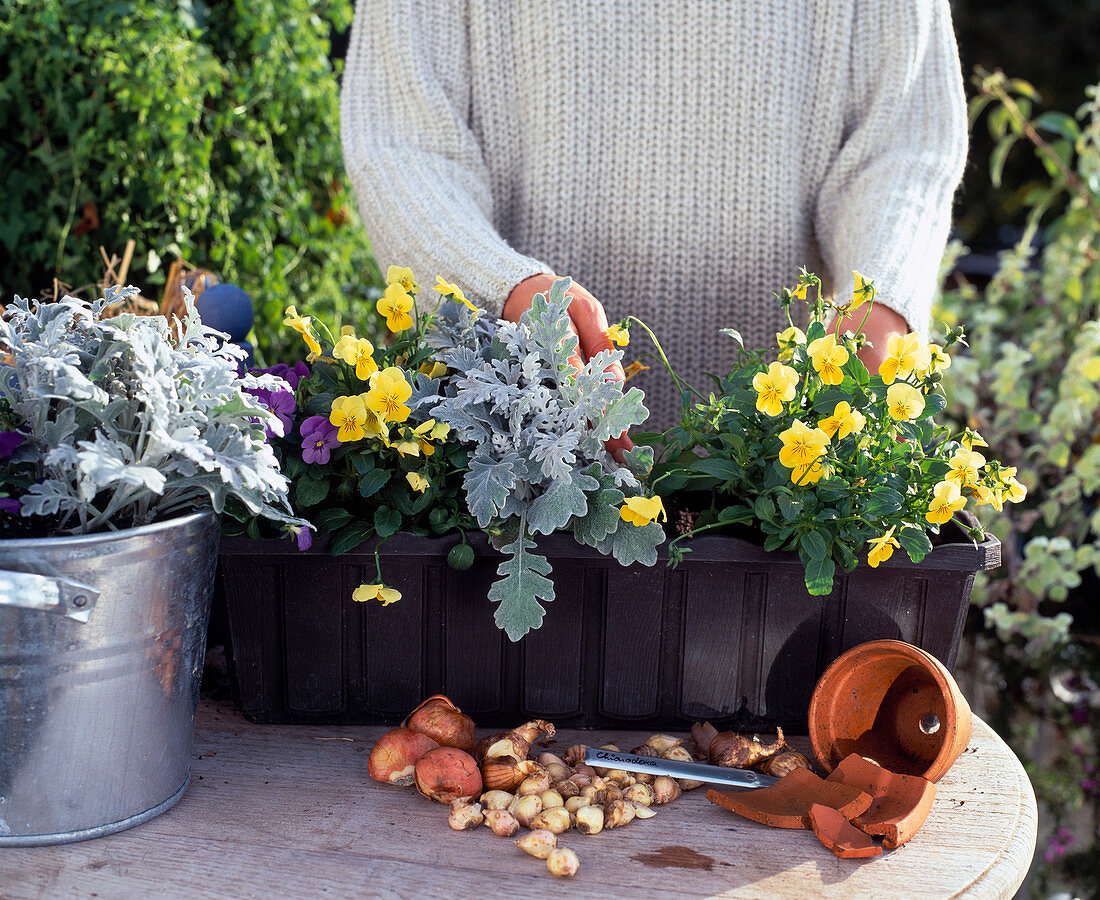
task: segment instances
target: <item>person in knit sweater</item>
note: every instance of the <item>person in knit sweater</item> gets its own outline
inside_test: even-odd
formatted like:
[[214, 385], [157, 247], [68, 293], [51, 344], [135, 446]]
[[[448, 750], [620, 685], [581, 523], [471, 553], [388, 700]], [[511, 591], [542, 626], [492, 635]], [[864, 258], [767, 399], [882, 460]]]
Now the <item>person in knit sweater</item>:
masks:
[[[928, 332], [931, 302], [967, 148], [965, 102], [948, 0], [594, 0], [564, 3], [527, 0], [360, 0], [352, 31], [342, 91], [342, 140], [346, 164], [378, 263], [410, 266], [419, 277], [453, 281], [488, 312], [514, 320], [558, 274], [573, 277], [571, 316], [586, 357], [607, 346], [606, 323], [633, 313], [654, 328], [679, 375], [705, 390], [705, 372], [727, 372], [737, 346], [718, 329], [737, 328], [749, 346], [772, 347], [787, 323], [772, 293], [795, 282], [800, 265], [821, 276], [828, 293], [850, 293], [855, 269], [874, 281], [878, 292], [863, 359], [874, 372], [891, 333]], [[655, 366], [640, 376], [655, 430], [676, 419], [680, 399], [668, 376]]]

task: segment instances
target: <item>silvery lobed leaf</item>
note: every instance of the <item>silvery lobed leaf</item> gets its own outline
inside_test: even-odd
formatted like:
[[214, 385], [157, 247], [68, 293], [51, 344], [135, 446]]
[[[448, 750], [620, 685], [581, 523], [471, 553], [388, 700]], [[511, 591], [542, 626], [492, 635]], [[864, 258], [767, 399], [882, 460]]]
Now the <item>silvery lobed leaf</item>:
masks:
[[488, 460], [479, 455], [470, 458], [469, 469], [464, 478], [464, 486], [470, 511], [482, 528], [487, 527], [494, 517], [498, 516], [516, 482], [514, 469], [515, 461], [510, 455], [500, 460]]
[[652, 567], [657, 561], [657, 549], [666, 538], [660, 523], [652, 522], [643, 526], [636, 526], [621, 519], [615, 531], [597, 545], [597, 549], [606, 555], [610, 552], [621, 565], [626, 566], [637, 563]]
[[595, 477], [577, 472], [572, 477], [556, 481], [547, 489], [532, 500], [527, 516], [528, 530], [533, 534], [550, 534], [563, 528], [575, 517], [584, 516], [588, 509], [588, 500], [585, 491], [597, 491], [601, 484]]
[[529, 631], [540, 626], [546, 610], [539, 601], [550, 602], [554, 599], [554, 584], [547, 576], [552, 569], [546, 558], [534, 553], [535, 543], [526, 537], [521, 520], [520, 534], [515, 541], [502, 547], [501, 551], [508, 555], [500, 564], [497, 571], [500, 579], [491, 586], [488, 595], [489, 599], [499, 605], [494, 616], [497, 626], [505, 631], [511, 641], [516, 642]]

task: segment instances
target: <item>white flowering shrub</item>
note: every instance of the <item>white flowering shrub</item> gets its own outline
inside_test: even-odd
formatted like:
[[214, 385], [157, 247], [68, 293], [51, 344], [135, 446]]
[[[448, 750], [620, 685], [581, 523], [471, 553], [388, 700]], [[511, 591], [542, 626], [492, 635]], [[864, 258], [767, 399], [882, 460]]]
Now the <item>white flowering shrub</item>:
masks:
[[278, 418], [246, 390], [264, 388], [268, 377], [238, 376], [239, 351], [202, 324], [189, 298], [184, 321], [126, 314], [103, 319], [106, 306], [137, 292], [135, 288], [113, 288], [93, 303], [69, 297], [51, 303], [17, 298], [5, 308], [0, 325], [0, 531], [7, 536], [85, 533], [143, 525], [209, 507], [220, 513], [229, 503], [297, 529], [306, 524], [292, 515], [286, 499], [287, 483], [265, 438], [265, 430], [281, 430]]

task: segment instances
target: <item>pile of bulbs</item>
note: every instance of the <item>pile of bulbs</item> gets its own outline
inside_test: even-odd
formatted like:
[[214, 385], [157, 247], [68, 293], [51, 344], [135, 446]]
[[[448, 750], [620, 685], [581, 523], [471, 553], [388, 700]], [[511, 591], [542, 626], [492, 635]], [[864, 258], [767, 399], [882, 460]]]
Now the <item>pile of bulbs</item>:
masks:
[[[589, 766], [584, 763], [585, 745], [574, 745], [560, 756], [545, 751], [530, 759], [533, 743], [550, 741], [555, 735], [554, 725], [539, 719], [475, 742], [474, 723], [447, 698], [440, 694], [425, 701], [399, 727], [383, 735], [370, 754], [368, 770], [372, 779], [393, 784], [415, 784], [420, 794], [449, 806], [449, 825], [456, 830], [474, 829], [484, 824], [501, 837], [513, 837], [522, 827], [530, 830], [513, 843], [533, 857], [545, 860], [549, 871], [559, 877], [573, 876], [578, 870], [579, 859], [573, 850], [558, 846], [558, 836], [571, 830], [589, 835], [657, 815], [656, 807], [677, 800], [682, 791], [697, 788], [701, 782]], [[689, 762], [694, 758], [679, 738], [654, 734], [641, 746], [632, 749], [635, 754]], [[613, 744], [601, 748], [619, 751]]]

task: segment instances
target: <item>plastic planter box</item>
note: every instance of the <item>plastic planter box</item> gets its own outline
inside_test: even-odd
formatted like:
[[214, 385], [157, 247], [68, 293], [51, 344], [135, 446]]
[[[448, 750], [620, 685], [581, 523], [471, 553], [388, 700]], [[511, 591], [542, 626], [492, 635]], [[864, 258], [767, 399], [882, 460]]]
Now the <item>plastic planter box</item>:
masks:
[[954, 668], [975, 572], [1000, 565], [1000, 546], [994, 537], [977, 546], [959, 533], [959, 543], [941, 544], [917, 567], [901, 552], [875, 570], [864, 565], [842, 578], [828, 597], [810, 597], [804, 589], [802, 566], [794, 553], [767, 553], [750, 543], [730, 537], [698, 537], [680, 567], [624, 567], [563, 535], [551, 535], [538, 543], [552, 564], [557, 598], [548, 608], [542, 627], [513, 645], [493, 623], [494, 605], [486, 598], [499, 558], [480, 535], [471, 538], [478, 559], [465, 573], [448, 568], [444, 559], [457, 538], [435, 539], [399, 534], [384, 544], [382, 564], [386, 583], [402, 591], [402, 600], [388, 607], [349, 599], [356, 585], [376, 580], [372, 544], [336, 558], [327, 554], [320, 539], [309, 552], [297, 552], [285, 542], [226, 537], [221, 544], [218, 579], [226, 601], [232, 646], [232, 679], [235, 701], [247, 717], [262, 723], [396, 723], [424, 697], [441, 691], [481, 725], [508, 725], [537, 716], [564, 726], [680, 727], [698, 719], [743, 726], [782, 724], [805, 733], [808, 704], [817, 678], [840, 653], [866, 640], [894, 638], [919, 646]]

